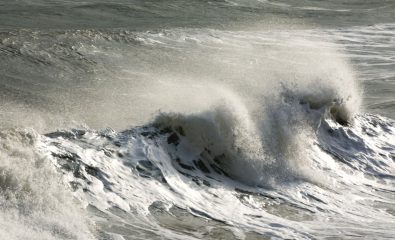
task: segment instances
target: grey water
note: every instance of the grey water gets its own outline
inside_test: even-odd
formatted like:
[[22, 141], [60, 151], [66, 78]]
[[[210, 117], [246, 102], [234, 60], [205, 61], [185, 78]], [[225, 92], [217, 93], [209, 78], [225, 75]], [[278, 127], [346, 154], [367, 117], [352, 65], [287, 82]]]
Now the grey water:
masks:
[[[139, 46], [131, 36], [135, 32], [154, 32], [166, 29], [191, 28], [196, 29], [217, 29], [226, 31], [256, 29], [269, 30], [308, 29], [318, 29], [330, 37], [334, 36], [335, 40], [346, 52], [347, 58], [351, 61], [358, 80], [364, 89], [363, 106], [365, 110], [394, 118], [394, 58], [394, 34], [393, 30], [394, 12], [394, 1], [300, 1], [296, 2], [276, 1], [103, 1], [2, 1], [0, 10], [1, 50], [1, 59], [2, 125], [9, 126], [23, 125], [26, 118], [23, 113], [35, 114], [39, 120], [29, 118], [29, 125], [40, 121], [45, 126], [49, 126], [51, 121], [58, 121], [51, 127], [60, 127], [64, 118], [71, 115], [67, 121], [75, 120], [102, 127], [120, 127], [113, 123], [121, 120], [125, 126], [128, 111], [122, 106], [125, 101], [120, 95], [124, 93], [123, 86], [135, 85], [134, 79], [128, 81], [111, 76], [111, 72], [128, 71], [127, 67], [140, 69], [144, 71], [158, 72], [170, 61], [176, 61], [170, 49], [162, 51]], [[114, 119], [104, 116], [105, 120], [97, 120], [96, 114], [113, 109], [113, 105], [120, 109], [116, 114], [121, 116]], [[78, 49], [92, 47], [85, 53]], [[176, 71], [182, 71], [183, 67], [181, 63]], [[95, 114], [88, 110], [94, 105]], [[116, 100], [103, 101], [114, 97]], [[111, 51], [116, 52], [112, 57]]]
[[395, 4], [394, 0], [331, 0], [327, 1], [309, 0], [298, 1], [284, 0], [171, 0], [151, 1], [120, 0], [116, 1], [0, 0], [0, 226], [0, 239], [346, 239], [367, 238], [388, 239], [394, 236], [395, 206]]

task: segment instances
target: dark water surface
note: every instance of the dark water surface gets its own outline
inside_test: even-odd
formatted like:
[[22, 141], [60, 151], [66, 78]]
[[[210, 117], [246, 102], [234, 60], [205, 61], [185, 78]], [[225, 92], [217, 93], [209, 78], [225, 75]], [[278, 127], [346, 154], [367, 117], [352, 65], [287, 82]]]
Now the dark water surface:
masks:
[[205, 1], [201, 0], [159, 1], [10, 1], [0, 0], [0, 227], [0, 239], [305, 239], [353, 239], [360, 238], [391, 239], [395, 234], [395, 101], [395, 0], [268, 1], [260, 0]]

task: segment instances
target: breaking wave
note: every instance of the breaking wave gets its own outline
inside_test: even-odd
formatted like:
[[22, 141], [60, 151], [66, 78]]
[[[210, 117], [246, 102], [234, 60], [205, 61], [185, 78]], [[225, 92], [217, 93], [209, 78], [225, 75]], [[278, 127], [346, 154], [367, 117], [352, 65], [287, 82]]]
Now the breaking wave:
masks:
[[[376, 233], [371, 225], [361, 221], [360, 211], [367, 214], [375, 209], [380, 203], [385, 210], [392, 200], [387, 194], [393, 193], [395, 147], [393, 143], [395, 131], [395, 124], [392, 120], [375, 115], [363, 114], [351, 115], [347, 102], [336, 97], [320, 94], [313, 96], [285, 89], [269, 102], [263, 102], [260, 114], [254, 116], [240, 98], [228, 91], [218, 91], [218, 101], [207, 110], [190, 114], [160, 112], [151, 123], [119, 132], [109, 129], [98, 131], [86, 128], [58, 131], [41, 135], [32, 130], [10, 130], [1, 132], [2, 162], [0, 180], [3, 215], [3, 222], [10, 226], [2, 235], [17, 238], [28, 236], [34, 239], [74, 239], [103, 238], [116, 239], [120, 237], [185, 239], [185, 233], [193, 239], [205, 234], [216, 237], [215, 232], [226, 236], [259, 238], [264, 237], [295, 238], [309, 238], [313, 236], [330, 237], [333, 233], [320, 230], [320, 224], [307, 224], [312, 220], [324, 223], [334, 229], [358, 225], [350, 232], [369, 234]], [[389, 224], [395, 216], [389, 208], [372, 219], [379, 224]], [[364, 196], [363, 200], [349, 201], [347, 191]], [[202, 226], [198, 231], [186, 231], [184, 221], [190, 221], [191, 226]], [[66, 191], [71, 191], [79, 203], [73, 202]], [[377, 191], [377, 194], [367, 195], [367, 191]], [[345, 205], [350, 212], [343, 213]], [[85, 220], [86, 215], [95, 216]], [[20, 228], [29, 230], [20, 232]]]
[[[344, 57], [343, 50], [329, 40], [292, 31], [230, 31], [192, 28], [166, 30], [154, 32], [100, 31], [28, 32], [4, 37], [0, 45], [16, 62], [29, 63], [18, 73], [28, 77], [37, 64], [60, 78], [45, 77], [39, 84], [49, 86], [44, 92], [33, 80], [20, 84], [24, 77], [11, 76], [2, 89], [10, 98], [3, 104], [4, 112], [2, 119], [18, 119], [18, 123], [6, 121], [0, 134], [0, 223], [5, 227], [0, 230], [0, 239], [209, 239], [324, 238], [352, 238], [357, 236], [392, 237], [394, 215], [395, 145], [395, 122], [389, 118], [365, 113], [361, 108], [362, 92], [350, 63]], [[26, 102], [32, 95], [34, 102], [32, 111]], [[59, 89], [68, 89], [66, 94], [58, 94]]]

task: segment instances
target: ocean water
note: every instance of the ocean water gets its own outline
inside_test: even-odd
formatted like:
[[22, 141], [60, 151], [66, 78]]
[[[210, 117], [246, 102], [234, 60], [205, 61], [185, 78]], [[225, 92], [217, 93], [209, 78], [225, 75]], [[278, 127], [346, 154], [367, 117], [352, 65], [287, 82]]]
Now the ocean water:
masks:
[[109, 240], [156, 239], [393, 239], [395, 231], [395, 0], [360, 0], [300, 1], [240, 0], [206, 1], [201, 0], [151, 1], [0, 0], [0, 239], [104, 239]]

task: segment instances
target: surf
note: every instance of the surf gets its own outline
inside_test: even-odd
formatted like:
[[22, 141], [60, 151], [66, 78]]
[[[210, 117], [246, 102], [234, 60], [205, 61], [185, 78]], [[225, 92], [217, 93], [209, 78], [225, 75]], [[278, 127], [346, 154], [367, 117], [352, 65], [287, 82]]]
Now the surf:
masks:
[[[224, 237], [230, 239], [290, 238], [297, 239], [367, 236], [387, 238], [392, 236], [394, 179], [395, 124], [392, 119], [369, 113], [355, 60], [347, 48], [354, 48], [365, 30], [375, 32], [379, 26], [354, 30], [305, 30], [307, 26], [283, 25], [278, 28], [268, 24], [257, 23], [240, 28], [179, 27], [141, 31], [123, 29], [49, 30], [15, 30], [1, 34], [0, 50], [6, 54], [7, 64], [0, 90], [5, 96], [2, 102], [0, 142], [0, 221], [6, 228], [0, 230], [0, 236], [15, 239], [25, 238], [40, 239], [195, 239]], [[382, 35], [388, 34], [392, 27], [382, 24]], [[110, 3], [102, 9], [114, 9]], [[84, 7], [95, 9], [96, 5]]]

